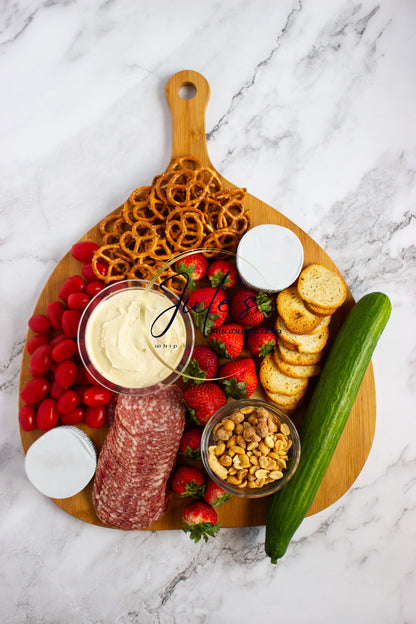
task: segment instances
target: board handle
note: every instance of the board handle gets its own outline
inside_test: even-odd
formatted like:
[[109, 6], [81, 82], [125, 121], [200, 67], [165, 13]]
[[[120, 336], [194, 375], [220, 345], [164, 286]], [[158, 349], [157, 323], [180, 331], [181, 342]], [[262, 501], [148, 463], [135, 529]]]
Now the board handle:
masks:
[[166, 84], [165, 91], [166, 98], [170, 108], [172, 117], [172, 160], [182, 156], [191, 155], [195, 156], [208, 166], [212, 166], [208, 154], [206, 141], [205, 122], [205, 113], [210, 94], [209, 84], [205, 78], [197, 72], [190, 70], [183, 70], [173, 75]]

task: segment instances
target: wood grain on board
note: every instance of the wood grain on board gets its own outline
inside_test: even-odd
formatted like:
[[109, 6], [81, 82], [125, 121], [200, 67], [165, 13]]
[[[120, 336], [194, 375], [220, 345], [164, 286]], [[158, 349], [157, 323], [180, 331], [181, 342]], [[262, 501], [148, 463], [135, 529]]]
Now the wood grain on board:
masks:
[[[375, 388], [372, 364], [370, 363], [348, 421], [327, 471], [308, 514], [312, 515], [324, 509], [339, 499], [351, 486], [359, 474], [367, 458], [374, 437], [376, 416]], [[212, 168], [207, 149], [205, 130], [205, 112], [210, 92], [208, 82], [198, 73], [186, 70], [172, 76], [166, 86], [166, 96], [172, 115], [172, 160], [180, 156], [193, 155]], [[336, 266], [320, 246], [296, 225], [276, 210], [248, 193], [244, 203], [250, 211], [253, 226], [265, 223], [277, 224], [291, 229], [301, 240], [304, 250], [304, 264], [319, 263], [339, 273]], [[252, 500], [234, 497], [218, 509], [219, 520], [224, 527], [261, 526], [265, 525], [268, 497]], [[45, 313], [47, 304], [57, 299], [59, 287], [66, 278], [80, 272], [81, 266], [68, 251], [52, 273], [41, 293], [34, 312]], [[92, 502], [92, 481], [82, 492], [70, 498], [54, 501], [59, 507], [82, 521], [104, 526], [97, 518]], [[188, 501], [172, 495], [168, 510], [162, 519], [152, 526], [151, 530], [182, 528], [182, 510]], [[346, 301], [332, 318], [330, 328], [330, 343], [354, 303], [349, 288]], [[98, 453], [107, 434], [105, 428], [95, 430], [81, 424], [81, 428], [90, 436]], [[29, 365], [30, 357], [25, 348], [22, 363], [20, 381], [21, 389], [30, 378]], [[25, 453], [33, 442], [41, 435], [42, 431], [26, 432], [21, 430], [22, 447]], [[85, 234], [82, 240], [94, 240], [101, 243], [98, 225]], [[178, 92], [184, 87], [193, 87], [196, 93], [192, 99], [184, 99]], [[305, 406], [292, 416], [296, 425], [301, 421]], [[225, 188], [235, 186], [220, 175]], [[260, 388], [255, 394], [263, 398]], [[27, 340], [34, 334], [29, 330]], [[152, 182], [140, 181], [140, 185]], [[127, 197], [133, 189], [127, 189]]]

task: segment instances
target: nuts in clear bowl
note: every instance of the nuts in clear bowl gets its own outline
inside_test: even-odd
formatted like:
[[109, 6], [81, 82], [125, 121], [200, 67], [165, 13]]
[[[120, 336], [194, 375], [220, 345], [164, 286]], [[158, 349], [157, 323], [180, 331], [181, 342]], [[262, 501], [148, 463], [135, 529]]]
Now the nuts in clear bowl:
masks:
[[[226, 405], [214, 415], [215, 422], [208, 423], [205, 435], [206, 449], [205, 460], [214, 476], [221, 480], [223, 487], [227, 486], [235, 493], [248, 496], [267, 494], [280, 488], [280, 481], [285, 482], [290, 478], [297, 466], [300, 450], [299, 441], [296, 430], [290, 420], [273, 406], [261, 401], [240, 400]], [[265, 490], [264, 494], [260, 494], [259, 490]]]

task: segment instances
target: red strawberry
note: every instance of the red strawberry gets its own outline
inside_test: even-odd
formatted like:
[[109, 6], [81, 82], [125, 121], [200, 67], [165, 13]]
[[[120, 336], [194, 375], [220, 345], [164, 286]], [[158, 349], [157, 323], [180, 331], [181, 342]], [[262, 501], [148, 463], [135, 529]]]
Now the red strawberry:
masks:
[[222, 389], [216, 383], [210, 382], [204, 382], [203, 384], [191, 386], [184, 391], [183, 398], [189, 410], [191, 416], [198, 425], [204, 426], [215, 412], [226, 403], [227, 398]]
[[199, 379], [191, 379], [192, 383], [196, 384], [200, 384], [206, 379], [212, 379], [215, 377], [218, 370], [218, 357], [208, 346], [198, 345], [193, 348], [192, 357], [184, 373]]
[[220, 355], [230, 359], [237, 357], [242, 351], [244, 344], [244, 328], [240, 325], [236, 323], [225, 324], [218, 328], [213, 328], [210, 333], [209, 338], [209, 342], [215, 351]]
[[186, 466], [180, 466], [174, 471], [171, 483], [173, 491], [182, 497], [193, 496], [191, 497], [198, 498], [204, 496], [205, 490], [205, 478], [203, 473], [197, 468]]
[[202, 537], [207, 543], [209, 535], [214, 538], [222, 523], [218, 523], [217, 513], [211, 506], [204, 502], [200, 501], [193, 501], [184, 509], [182, 518], [183, 522], [183, 530], [189, 534], [189, 536], [193, 541], [198, 542]]
[[204, 496], [204, 500], [210, 505], [215, 508], [219, 506], [229, 500], [233, 496], [227, 492], [221, 487], [211, 479], [207, 479], [206, 488]]
[[179, 448], [179, 453], [192, 460], [199, 459], [200, 457], [200, 449], [202, 433], [202, 428], [195, 426], [186, 431], [183, 435], [180, 441]]
[[207, 288], [201, 288], [191, 293], [185, 305], [189, 306], [189, 310], [191, 313], [196, 327], [202, 329], [205, 337], [212, 327], [218, 327], [223, 324], [228, 313], [228, 302], [223, 289], [206, 287]]
[[247, 345], [252, 353], [261, 357], [265, 357], [269, 353], [273, 351], [276, 345], [276, 334], [270, 329], [256, 327], [249, 330], [248, 334]]
[[255, 367], [254, 360], [250, 358], [242, 358], [244, 359], [237, 360], [227, 363], [220, 368], [218, 376], [227, 378], [221, 382], [227, 395], [236, 399], [248, 397], [255, 391], [258, 382]]
[[231, 262], [224, 260], [216, 260], [208, 266], [207, 276], [210, 281], [212, 287], [216, 287], [220, 286], [224, 289], [232, 287], [237, 282], [237, 272], [235, 266]]
[[189, 277], [189, 285], [192, 289], [195, 285], [195, 282], [203, 278], [206, 272], [207, 266], [207, 259], [200, 253], [196, 253], [185, 257], [179, 260], [175, 263], [175, 268], [177, 272], [186, 273]]
[[272, 308], [272, 303], [270, 298], [265, 292], [260, 292], [257, 294], [253, 291], [246, 289], [247, 290], [242, 290], [235, 294], [231, 302], [231, 307], [230, 312], [232, 317], [238, 322], [245, 326], [256, 326], [262, 323], [265, 317], [271, 316]]

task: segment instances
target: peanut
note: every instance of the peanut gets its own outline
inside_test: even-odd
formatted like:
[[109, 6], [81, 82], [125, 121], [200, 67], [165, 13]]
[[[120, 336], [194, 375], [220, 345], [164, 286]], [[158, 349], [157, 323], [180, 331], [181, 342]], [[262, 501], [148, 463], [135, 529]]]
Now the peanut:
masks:
[[273, 449], [274, 447], [274, 440], [272, 436], [268, 435], [267, 435], [264, 440], [264, 444], [270, 449]]
[[222, 422], [225, 430], [228, 431], [233, 431], [235, 427], [235, 423], [232, 420], [224, 419]]
[[290, 430], [287, 424], [283, 423], [280, 426], [280, 430], [283, 435], [287, 437], [290, 435]]
[[270, 449], [262, 440], [259, 444], [258, 449], [261, 453], [263, 455], [267, 455], [270, 451]]
[[250, 414], [255, 410], [255, 407], [248, 406], [244, 408], [242, 408], [241, 407], [240, 412], [245, 415]]
[[229, 467], [233, 464], [232, 459], [228, 454], [224, 454], [219, 458], [219, 462], [222, 466], [227, 467]]
[[225, 447], [226, 449], [224, 442], [222, 442], [216, 446], [214, 450], [214, 452], [216, 456], [221, 456], [225, 451]]
[[242, 482], [242, 480], [237, 478], [236, 476], [228, 476], [227, 479], [228, 482], [233, 485], [240, 485]]
[[237, 439], [235, 434], [231, 435], [226, 444], [227, 448], [229, 448], [235, 445]]

